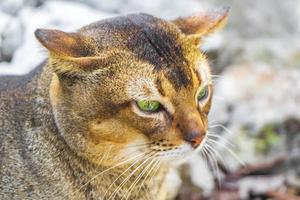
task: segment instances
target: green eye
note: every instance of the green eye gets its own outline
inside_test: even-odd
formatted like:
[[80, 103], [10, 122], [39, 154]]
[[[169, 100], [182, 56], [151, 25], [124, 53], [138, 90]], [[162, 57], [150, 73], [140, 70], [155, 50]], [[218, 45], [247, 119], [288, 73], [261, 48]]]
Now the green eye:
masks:
[[197, 99], [199, 101], [201, 101], [205, 99], [208, 95], [208, 87], [206, 86], [202, 88], [198, 94]]
[[137, 105], [139, 108], [140, 109], [145, 112], [154, 112], [158, 111], [159, 107], [160, 109], [161, 104], [157, 101], [153, 101], [141, 100], [142, 101], [138, 101], [137, 104]]

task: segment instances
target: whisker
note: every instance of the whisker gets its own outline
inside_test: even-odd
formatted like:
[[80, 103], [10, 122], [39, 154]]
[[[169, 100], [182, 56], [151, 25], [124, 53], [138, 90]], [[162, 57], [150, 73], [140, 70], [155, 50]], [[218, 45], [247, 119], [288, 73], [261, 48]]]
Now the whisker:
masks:
[[220, 81], [219, 80], [219, 78], [217, 77], [212, 77], [211, 79], [213, 83], [216, 82]]
[[104, 170], [104, 171], [101, 172], [96, 175], [87, 182], [80, 187], [79, 189], [72, 193], [70, 194], [72, 195], [78, 192], [86, 186], [91, 182], [104, 173], [108, 171], [124, 164], [129, 162], [130, 161], [135, 159], [141, 156], [143, 156], [147, 153], [142, 153], [134, 157], [121, 162], [115, 165], [114, 166]]
[[217, 83], [221, 80], [217, 78], [216, 78], [212, 78], [211, 80], [213, 84]]
[[207, 136], [211, 138], [215, 138], [219, 139], [219, 140], [224, 142], [226, 144], [232, 147], [233, 149], [235, 146], [237, 145], [235, 145], [227, 139], [219, 135], [213, 133], [216, 133], [214, 132], [209, 131], [208, 133], [207, 131]]
[[126, 148], [131, 147], [129, 148], [133, 147], [146, 146], [153, 144], [153, 142], [148, 142], [150, 143], [143, 143], [132, 145], [126, 146]]
[[210, 128], [220, 127], [223, 128], [225, 132], [226, 132], [230, 135], [234, 135], [234, 133], [228, 129], [228, 128], [221, 124], [212, 124], [214, 125], [210, 125], [209, 129]]
[[[160, 159], [157, 159], [157, 160], [151, 168], [146, 175], [144, 179], [140, 185], [140, 186], [137, 193], [139, 193], [139, 192], [142, 188], [145, 183], [145, 181], [149, 178], [147, 177], [151, 174], [152, 170], [154, 173], [155, 170], [154, 169], [158, 167], [160, 162]], [[151, 179], [152, 178], [148, 179], [151, 180]], [[148, 195], [147, 191], [146, 192]]]
[[246, 163], [240, 158], [239, 157], [236, 153], [235, 153], [228, 147], [222, 143], [219, 142], [211, 139], [210, 137], [208, 140], [209, 141], [210, 141], [218, 145], [220, 145], [226, 149], [244, 168], [246, 165]]
[[110, 196], [108, 199], [109, 200], [113, 198], [121, 188], [132, 176], [136, 171], [140, 169], [140, 167], [144, 165], [150, 158], [151, 160], [151, 157], [147, 158], [145, 159], [147, 160], [145, 160], [136, 168], [126, 177], [116, 189]]
[[[227, 166], [229, 166], [227, 162], [226, 164], [226, 161], [224, 159], [216, 149], [211, 147], [211, 149], [218, 158], [222, 161], [224, 170], [228, 171], [229, 167]], [[211, 141], [207, 141], [208, 143]]]
[[214, 163], [214, 165], [216, 169], [217, 180], [219, 188], [221, 187], [221, 176], [220, 171], [218, 166], [218, 162], [215, 154], [213, 150], [212, 152], [213, 148], [207, 143], [206, 144], [207, 149], [208, 147], [209, 152]]
[[135, 187], [138, 182], [147, 171], [149, 167], [151, 167], [153, 163], [155, 160], [156, 159], [152, 159], [148, 165], [147, 163], [147, 165], [137, 177], [136, 179], [130, 186], [123, 197], [122, 196], [121, 200], [124, 198], [127, 200], [129, 198], [130, 194], [130, 192], [133, 188], [134, 187]]
[[138, 162], [141, 160], [139, 159], [138, 159], [132, 164], [124, 171], [110, 184], [108, 188], [104, 194], [102, 199], [105, 199], [105, 197], [110, 188], [112, 187], [117, 180], [121, 177], [130, 169]]
[[213, 124], [219, 120], [216, 120], [210, 119], [208, 122], [209, 125], [215, 125]]
[[215, 187], [216, 185], [216, 181], [218, 184], [219, 186], [219, 178], [217, 170], [217, 166], [215, 164], [214, 159], [213, 159], [209, 150], [209, 148], [208, 150], [206, 146], [205, 149], [205, 155], [207, 160], [208, 168], [209, 169], [211, 170], [214, 181]]
[[209, 169], [208, 163], [208, 159], [206, 155], [204, 149], [203, 151], [203, 147], [201, 151], [200, 150], [200, 154], [202, 158], [203, 160], [204, 158], [204, 162], [205, 164], [207, 169]]
[[105, 157], [106, 157], [110, 154], [112, 147], [112, 145], [110, 145], [109, 150], [105, 153], [101, 159], [98, 164], [98, 166], [96, 170], [98, 170], [100, 166], [105, 159]]
[[[94, 162], [96, 162], [98, 166], [97, 165], [96, 171], [98, 170], [101, 164], [105, 159], [105, 156], [106, 158], [109, 154], [111, 150], [112, 146], [111, 144], [109, 150], [104, 153], [102, 157], [100, 155], [99, 158]], [[75, 193], [79, 192], [79, 190], [77, 190], [72, 193], [67, 194], [67, 196], [70, 195], [77, 194]], [[57, 192], [58, 191], [54, 191], [53, 193]], [[82, 189], [81, 187], [80, 189]]]
[[150, 154], [152, 152], [151, 148], [150, 151], [148, 146], [144, 146], [146, 147], [142, 147], [134, 149], [134, 152], [130, 150], [127, 152], [125, 151], [129, 149], [130, 148], [124, 148], [123, 151], [127, 153], [123, 153], [122, 155], [118, 155], [120, 156], [116, 158], [121, 160], [124, 159], [125, 159], [129, 157], [130, 157], [137, 152], [141, 151], [142, 152], [146, 152]]
[[[161, 159], [158, 159], [156, 166], [152, 169], [154, 171], [150, 171], [149, 175], [151, 175], [151, 177], [149, 177], [149, 183], [151, 183], [151, 182], [155, 176], [159, 169], [161, 161]], [[152, 196], [148, 194], [150, 193], [150, 191], [148, 187], [144, 189], [147, 191], [145, 192], [149, 195], [147, 196]], [[144, 182], [145, 182], [146, 179], [144, 179]], [[151, 174], [152, 172], [152, 176]], [[146, 183], [142, 183], [144, 184]]]
[[213, 166], [213, 162], [210, 157], [210, 154], [208, 153], [209, 151], [205, 145], [203, 148], [203, 151], [207, 161], [207, 163], [209, 167], [208, 169], [210, 169], [214, 178], [216, 177], [216, 170], [214, 164]]
[[211, 77], [216, 78], [222, 78], [224, 76], [220, 75], [211, 75]]

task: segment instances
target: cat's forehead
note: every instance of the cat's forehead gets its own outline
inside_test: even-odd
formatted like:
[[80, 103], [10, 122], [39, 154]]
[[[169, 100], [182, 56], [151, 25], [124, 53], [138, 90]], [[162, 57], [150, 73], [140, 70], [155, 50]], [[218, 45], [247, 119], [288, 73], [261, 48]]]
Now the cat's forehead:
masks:
[[150, 64], [154, 66], [154, 71], [162, 71], [169, 80], [174, 86], [175, 90], [187, 86], [191, 83], [191, 70], [188, 61], [184, 55], [184, 51], [181, 42], [182, 34], [178, 28], [173, 24], [167, 21], [145, 14], [136, 14], [134, 15], [128, 15], [124, 17], [119, 17], [112, 19], [104, 20], [90, 25], [81, 29], [81, 32], [92, 37], [95, 42], [96, 49], [100, 52], [114, 48], [122, 48], [131, 52], [142, 61]]

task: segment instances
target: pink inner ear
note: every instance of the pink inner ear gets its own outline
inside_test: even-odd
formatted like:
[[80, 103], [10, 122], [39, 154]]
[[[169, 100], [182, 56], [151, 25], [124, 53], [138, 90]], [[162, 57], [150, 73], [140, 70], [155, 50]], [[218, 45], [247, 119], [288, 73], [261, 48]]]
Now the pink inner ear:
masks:
[[58, 56], [80, 57], [87, 56], [88, 54], [87, 44], [86, 43], [84, 37], [77, 33], [68, 33], [61, 31], [57, 30], [43, 29], [38, 29], [35, 31], [35, 35], [39, 42], [52, 53], [56, 54]]
[[209, 11], [190, 16], [181, 18], [178, 18], [172, 21], [172, 22], [176, 24], [182, 32], [188, 35], [195, 34], [206, 34], [212, 32], [225, 22], [227, 18], [229, 10], [228, 8], [224, 8], [222, 9], [215, 10], [213, 11]]

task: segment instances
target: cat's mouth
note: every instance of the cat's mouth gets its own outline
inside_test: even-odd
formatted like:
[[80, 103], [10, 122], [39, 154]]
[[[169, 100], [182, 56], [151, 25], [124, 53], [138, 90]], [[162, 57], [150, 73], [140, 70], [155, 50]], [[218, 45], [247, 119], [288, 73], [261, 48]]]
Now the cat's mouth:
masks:
[[199, 153], [207, 140], [207, 136], [205, 136], [200, 144], [195, 148], [189, 143], [184, 143], [180, 145], [174, 145], [171, 143], [166, 142], [168, 141], [162, 141], [162, 143], [156, 143], [148, 148], [152, 149], [150, 150], [155, 152], [155, 156], [163, 160], [168, 161], [174, 161], [178, 162], [184, 161], [189, 158], [192, 154]]
[[195, 149], [189, 142], [184, 142], [178, 145], [173, 144], [171, 141], [165, 140], [161, 140], [150, 142], [143, 142], [140, 140], [134, 142], [127, 146], [118, 157], [117, 160], [121, 159], [122, 160], [127, 159], [132, 160], [131, 159], [136, 157], [140, 159], [148, 159], [159, 160], [160, 162], [175, 163], [175, 164], [185, 162], [192, 155], [201, 151], [204, 145], [207, 140], [207, 136], [205, 136], [199, 145]]

